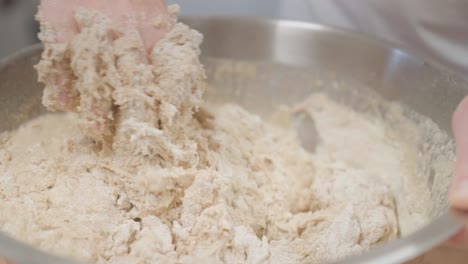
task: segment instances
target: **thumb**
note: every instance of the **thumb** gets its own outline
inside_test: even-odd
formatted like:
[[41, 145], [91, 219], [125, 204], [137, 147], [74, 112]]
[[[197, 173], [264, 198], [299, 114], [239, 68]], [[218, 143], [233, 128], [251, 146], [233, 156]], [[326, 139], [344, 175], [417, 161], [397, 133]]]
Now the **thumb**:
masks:
[[456, 143], [456, 157], [455, 173], [450, 192], [450, 200], [453, 207], [462, 210], [468, 210], [468, 96], [466, 96], [459, 105], [454, 113], [452, 121], [453, 131]]

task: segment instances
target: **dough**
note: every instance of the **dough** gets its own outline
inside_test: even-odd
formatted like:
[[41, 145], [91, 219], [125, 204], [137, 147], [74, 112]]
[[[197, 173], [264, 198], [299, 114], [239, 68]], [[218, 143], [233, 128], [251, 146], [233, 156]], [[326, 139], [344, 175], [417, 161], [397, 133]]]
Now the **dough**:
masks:
[[[44, 104], [52, 109], [68, 108], [78, 113], [44, 115], [25, 124], [15, 131], [3, 133], [0, 138], [0, 227], [2, 231], [47, 251], [94, 263], [322, 263], [360, 252], [399, 236], [393, 193], [383, 179], [385, 175], [401, 173], [398, 169], [382, 167], [378, 170], [363, 156], [347, 154], [361, 151], [362, 145], [387, 153], [389, 159], [399, 160], [400, 154], [386, 138], [384, 126], [333, 102], [323, 95], [317, 94], [298, 107], [314, 117], [322, 142], [313, 154], [301, 146], [293, 127], [274, 125], [232, 103], [214, 107], [202, 102], [204, 71], [198, 60], [201, 35], [180, 23], [155, 47], [151, 55], [151, 63], [142, 62], [140, 52], [141, 42], [134, 36], [117, 31], [109, 20], [95, 11], [83, 10], [77, 13], [77, 20], [83, 27], [82, 32], [69, 43], [53, 44], [52, 35], [44, 21], [42, 37], [46, 48], [38, 68], [41, 81], [45, 82]], [[57, 86], [57, 64], [66, 72], [79, 94], [61, 94]], [[60, 95], [70, 100], [60, 107], [54, 103]], [[347, 128], [352, 132], [347, 140], [340, 139]], [[356, 136], [356, 131], [366, 133], [366, 137]], [[343, 152], [336, 140], [348, 150]]]
[[[178, 22], [166, 36], [156, 44], [149, 56], [151, 63], [145, 61], [146, 57], [143, 53], [143, 42], [135, 32], [121, 32], [108, 18], [96, 11], [82, 9], [77, 12], [76, 19], [82, 30], [70, 43], [55, 43], [54, 31], [38, 13], [38, 19], [41, 23], [41, 32], [40, 36], [45, 48], [40, 62], [37, 66], [40, 81], [46, 84], [42, 103], [51, 110], [69, 110], [78, 112], [80, 116], [81, 126], [85, 133], [104, 148], [110, 148], [114, 151], [125, 154], [131, 153], [139, 157], [143, 156], [151, 158], [162, 165], [173, 164], [192, 166], [196, 159], [196, 143], [189, 138], [193, 113], [199, 109], [203, 92], [201, 82], [204, 78], [204, 70], [198, 59], [202, 35]], [[64, 83], [68, 89], [64, 89], [58, 85]]]
[[[125, 156], [100, 154], [77, 127], [78, 117], [73, 114], [61, 115], [49, 114], [38, 118], [24, 125], [16, 131], [3, 134], [0, 155], [1, 159], [0, 172], [0, 226], [3, 231], [48, 251], [98, 263], [171, 263], [216, 262], [237, 263], [241, 262], [280, 263], [321, 263], [357, 253], [396, 237], [398, 230], [392, 194], [376, 172], [355, 164], [366, 162], [361, 158], [354, 156], [353, 163], [338, 158], [340, 151], [322, 145], [313, 156], [300, 146], [293, 131], [268, 124], [236, 105], [223, 105], [194, 130], [201, 159], [194, 167], [152, 165], [145, 162], [126, 164]], [[339, 122], [350, 118], [346, 110], [321, 97], [314, 98], [323, 101], [324, 109], [316, 117], [319, 133], [325, 134], [344, 127]], [[381, 151], [391, 147], [381, 144], [383, 131], [377, 131], [376, 135], [369, 134], [369, 146], [379, 146]], [[353, 116], [356, 130], [363, 124], [373, 131], [381, 129], [362, 117]], [[340, 119], [329, 120], [337, 113]], [[330, 137], [322, 137], [325, 142]]]

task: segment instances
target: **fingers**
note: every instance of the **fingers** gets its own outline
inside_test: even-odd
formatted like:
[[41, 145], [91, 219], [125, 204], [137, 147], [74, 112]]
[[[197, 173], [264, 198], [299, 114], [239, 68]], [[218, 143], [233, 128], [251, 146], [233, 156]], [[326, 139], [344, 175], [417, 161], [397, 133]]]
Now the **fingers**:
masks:
[[468, 231], [466, 228], [461, 231], [448, 240], [445, 244], [449, 246], [464, 246], [462, 247], [468, 246]]
[[77, 1], [75, 0], [41, 0], [39, 8], [39, 12], [41, 12], [43, 17], [53, 28], [56, 35], [56, 41], [61, 43], [65, 42], [75, 35], [78, 31], [78, 27], [73, 17], [73, 11]]
[[165, 27], [156, 27], [154, 22], [155, 18], [160, 17], [164, 20], [170, 21], [172, 25], [176, 20], [175, 16], [170, 13], [164, 0], [77, 0], [75, 4], [79, 5], [81, 7], [98, 10], [106, 15], [116, 23], [123, 32], [130, 33], [134, 31], [140, 35], [145, 45], [146, 50], [149, 52], [156, 43], [170, 30], [171, 26]]
[[74, 111], [77, 106], [77, 102], [78, 98], [76, 92], [72, 88], [72, 82], [74, 78], [73, 74], [70, 69], [64, 69], [61, 65], [57, 65], [57, 69], [59, 73], [56, 76], [55, 82], [57, 95], [54, 102], [50, 105], [45, 105], [56, 110], [65, 111]]
[[[173, 24], [176, 20], [175, 16], [168, 9], [164, 0], [42, 0], [39, 9], [40, 14], [39, 18], [41, 23], [46, 22], [47, 26], [48, 36], [53, 36], [44, 41], [46, 46], [58, 43], [68, 43], [80, 30], [80, 25], [75, 19], [75, 12], [80, 8], [87, 8], [97, 10], [109, 17], [117, 26], [119, 32], [130, 34], [134, 33], [140, 36], [142, 40], [147, 52], [151, 51], [155, 43], [161, 39], [169, 31], [171, 27], [155, 27], [154, 23], [155, 17], [163, 17]], [[43, 78], [48, 84], [43, 102], [48, 108], [52, 110], [75, 111], [80, 108], [81, 102], [78, 98], [83, 97], [77, 89], [72, 85], [76, 78], [66, 58], [58, 59], [52, 55], [50, 59], [53, 69], [49, 73], [45, 72], [44, 74], [51, 78]], [[146, 62], [146, 54], [142, 51], [142, 62]]]
[[8, 260], [8, 259], [0, 257], [0, 264], [14, 264], [14, 262]]
[[[164, 0], [129, 0], [131, 7], [131, 16], [134, 20], [136, 29], [142, 38], [146, 48], [147, 52], [150, 52], [155, 44], [168, 32], [174, 23], [176, 19], [174, 15], [170, 13]], [[165, 21], [170, 25], [164, 26], [155, 27], [155, 19], [159, 19]]]
[[111, 0], [42, 0], [39, 9], [45, 20], [51, 24], [56, 34], [56, 41], [61, 43], [67, 41], [79, 32], [79, 26], [74, 18], [74, 13], [79, 7], [96, 9], [107, 15], [122, 27], [124, 31], [137, 30], [143, 40], [147, 51], [150, 51], [154, 45], [170, 30], [171, 26], [165, 27], [155, 27], [155, 18], [159, 17], [163, 20], [169, 21], [173, 25], [176, 19], [174, 14], [169, 11], [164, 0], [119, 0], [115, 1]]
[[455, 168], [455, 174], [450, 191], [450, 200], [453, 207], [462, 210], [468, 210], [468, 96], [466, 96], [459, 105], [453, 116], [453, 131], [456, 143], [456, 154], [457, 158]]
[[[47, 37], [42, 40], [46, 47], [56, 43], [65, 43], [78, 32], [76, 21], [72, 18], [73, 8], [76, 0], [41, 0], [38, 19], [42, 26], [41, 30], [47, 32]], [[47, 83], [47, 87], [44, 93], [43, 104], [51, 110], [58, 110], [71, 111], [75, 109], [76, 105], [76, 95], [73, 90], [71, 83], [73, 79], [73, 75], [70, 70], [68, 64], [62, 59], [58, 59], [52, 55], [48, 55], [44, 54], [43, 56], [49, 56], [49, 61], [54, 64], [55, 69], [43, 72], [39, 75], [44, 75], [43, 81]]]
[[[452, 121], [453, 131], [456, 143], [456, 154], [457, 158], [455, 168], [455, 172], [450, 191], [450, 200], [453, 207], [462, 210], [468, 210], [468, 95], [461, 102], [454, 113]], [[468, 229], [466, 228], [447, 241], [447, 245], [468, 246]]]

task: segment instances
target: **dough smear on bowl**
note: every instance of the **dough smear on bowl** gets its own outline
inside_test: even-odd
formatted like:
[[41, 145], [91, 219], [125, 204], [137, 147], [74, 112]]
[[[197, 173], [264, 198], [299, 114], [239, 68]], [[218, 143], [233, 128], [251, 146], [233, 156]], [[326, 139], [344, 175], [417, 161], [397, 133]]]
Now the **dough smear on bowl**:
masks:
[[[365, 155], [347, 155], [362, 152], [362, 145], [387, 153], [385, 158], [400, 159], [400, 153], [386, 138], [384, 126], [350, 110], [319, 94], [314, 95], [300, 106], [313, 117], [322, 141], [314, 153], [307, 152], [301, 145], [292, 127], [282, 127], [266, 121], [235, 104], [210, 106], [202, 100], [205, 73], [199, 61], [201, 35], [179, 22], [152, 50], [149, 63], [141, 60], [141, 41], [133, 35], [118, 31], [109, 19], [94, 10], [80, 10], [75, 17], [82, 27], [81, 32], [68, 43], [53, 44], [53, 32], [43, 20], [41, 38], [45, 46], [41, 62], [37, 67], [41, 81], [46, 84], [42, 103], [52, 110], [60, 108], [53, 104], [60, 95], [68, 97], [67, 108], [75, 113], [47, 114], [26, 123], [16, 130], [2, 133], [0, 139], [0, 230], [49, 252], [93, 263], [323, 263], [361, 252], [397, 237], [399, 232], [392, 192], [383, 179], [385, 175], [401, 173], [397, 166], [384, 167], [366, 166]], [[62, 95], [57, 87], [57, 66], [69, 77], [79, 94]], [[351, 132], [346, 140], [342, 138], [344, 129]], [[343, 151], [337, 142], [342, 142], [347, 151]]]

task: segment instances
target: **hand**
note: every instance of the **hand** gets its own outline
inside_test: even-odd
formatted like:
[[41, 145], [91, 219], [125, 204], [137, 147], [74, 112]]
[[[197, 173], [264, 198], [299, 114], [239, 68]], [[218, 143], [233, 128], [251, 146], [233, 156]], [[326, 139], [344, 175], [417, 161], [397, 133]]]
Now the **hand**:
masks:
[[98, 10], [106, 15], [123, 28], [130, 30], [137, 30], [142, 38], [148, 51], [168, 32], [169, 28], [158, 28], [153, 25], [153, 18], [163, 15], [169, 17], [173, 16], [169, 12], [164, 0], [42, 0], [39, 8], [45, 18], [54, 28], [56, 32], [57, 42], [66, 42], [79, 32], [79, 27], [74, 19], [74, 12], [79, 8], [88, 8]]
[[14, 262], [12, 262], [5, 258], [0, 257], [0, 264], [14, 264]]
[[[80, 26], [75, 20], [74, 16], [76, 11], [80, 8], [88, 8], [96, 10], [106, 15], [124, 32], [139, 33], [147, 52], [142, 54], [148, 54], [156, 43], [168, 32], [176, 21], [176, 16], [171, 13], [163, 0], [41, 0], [39, 11], [40, 17], [51, 26], [55, 39], [56, 43], [65, 43], [71, 40], [74, 36], [80, 32]], [[44, 104], [51, 110], [72, 111], [76, 111], [75, 101], [77, 100], [77, 92], [73, 90], [72, 86], [73, 74], [65, 69], [69, 66], [58, 63], [53, 68], [59, 73], [54, 75], [55, 79], [53, 87], [49, 87], [49, 93], [54, 95], [49, 98]], [[156, 27], [153, 20], [158, 17], [164, 18], [168, 25], [165, 27]]]
[[[452, 207], [462, 210], [468, 210], [468, 95], [460, 103], [453, 116], [453, 130], [456, 143], [456, 157], [455, 174], [450, 191], [450, 199]], [[447, 243], [462, 246], [468, 246], [468, 225], [467, 227], [448, 241]]]
[[[42, 25], [47, 25], [47, 39], [42, 39], [46, 47], [59, 43], [68, 43], [81, 31], [80, 26], [75, 19], [75, 12], [82, 8], [97, 10], [111, 19], [121, 33], [130, 33], [140, 37], [142, 42], [141, 62], [146, 64], [150, 61], [148, 55], [154, 46], [172, 27], [176, 21], [176, 15], [170, 11], [163, 0], [41, 0], [38, 17]], [[42, 72], [42, 76], [46, 76], [42, 80], [46, 82], [46, 88], [42, 103], [50, 110], [70, 111], [79, 112], [83, 119], [87, 120], [89, 129], [88, 133], [93, 139], [100, 141], [112, 135], [110, 114], [112, 106], [106, 96], [96, 96], [95, 87], [90, 86], [84, 90], [77, 89], [74, 85], [76, 78], [71, 68], [70, 61], [62, 59], [52, 60]], [[155, 19], [159, 19], [161, 23], [160, 27], [155, 26]]]

